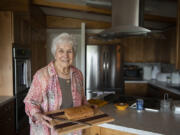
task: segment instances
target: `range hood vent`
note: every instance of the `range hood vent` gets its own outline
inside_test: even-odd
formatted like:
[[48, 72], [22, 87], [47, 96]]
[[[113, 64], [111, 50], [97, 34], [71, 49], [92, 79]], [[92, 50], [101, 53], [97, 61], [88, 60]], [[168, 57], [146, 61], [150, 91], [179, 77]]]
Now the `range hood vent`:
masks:
[[86, 4], [90, 6], [98, 8], [97, 7], [107, 8], [110, 9], [112, 5], [111, 1], [109, 0], [86, 0]]
[[[113, 38], [131, 36], [142, 35], [146, 34], [151, 31], [145, 28], [139, 26], [141, 18], [143, 19], [142, 14], [143, 16], [143, 11], [141, 13], [140, 11], [139, 9], [143, 7], [140, 7], [140, 0], [112, 0], [112, 28], [105, 30], [98, 34], [98, 37], [111, 39]], [[140, 17], [140, 12], [141, 14], [141, 16]]]

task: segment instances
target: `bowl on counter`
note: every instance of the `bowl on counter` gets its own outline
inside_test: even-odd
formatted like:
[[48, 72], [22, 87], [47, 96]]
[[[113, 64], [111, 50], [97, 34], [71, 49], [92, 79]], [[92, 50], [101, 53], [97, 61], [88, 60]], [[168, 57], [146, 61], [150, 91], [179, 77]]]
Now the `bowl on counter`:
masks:
[[128, 106], [130, 106], [126, 103], [116, 103], [115, 105], [117, 109], [122, 111], [127, 109]]

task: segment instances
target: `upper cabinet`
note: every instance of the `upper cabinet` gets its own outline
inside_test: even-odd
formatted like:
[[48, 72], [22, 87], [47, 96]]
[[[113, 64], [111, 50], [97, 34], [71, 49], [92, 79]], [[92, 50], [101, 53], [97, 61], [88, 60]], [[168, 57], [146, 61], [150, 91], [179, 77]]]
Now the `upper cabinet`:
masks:
[[154, 35], [150, 35], [152, 36], [142, 37], [144, 36], [138, 37], [131, 37], [122, 39], [122, 41], [121, 43], [124, 47], [124, 61], [127, 62], [163, 62], [168, 63], [169, 61], [169, 54], [170, 54], [169, 50], [170, 46], [166, 43], [167, 41], [167, 39], [160, 38], [158, 37], [154, 37]]
[[3, 10], [16, 11], [27, 12], [29, 9], [29, 0], [1, 0], [0, 5], [0, 9]]
[[30, 46], [31, 42], [31, 30], [30, 15], [28, 14], [16, 12], [17, 13], [12, 14], [14, 15], [13, 17], [14, 21], [13, 25], [14, 29], [13, 38], [14, 36], [14, 43], [19, 44], [25, 46]]
[[176, 69], [179, 69], [180, 71], [180, 0], [178, 0], [178, 4], [177, 17], [177, 22], [176, 35], [177, 33], [176, 38], [177, 38], [176, 41]]

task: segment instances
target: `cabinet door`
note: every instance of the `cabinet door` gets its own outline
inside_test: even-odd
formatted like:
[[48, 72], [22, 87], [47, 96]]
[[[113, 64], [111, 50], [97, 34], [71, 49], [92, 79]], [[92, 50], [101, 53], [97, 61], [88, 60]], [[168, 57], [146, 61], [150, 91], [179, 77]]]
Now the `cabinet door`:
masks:
[[14, 102], [10, 102], [0, 108], [0, 130], [2, 135], [13, 135], [15, 131], [14, 124]]
[[177, 26], [176, 24], [177, 27], [177, 31], [176, 29], [177, 34], [176, 32], [177, 35], [176, 40], [176, 69], [180, 69], [180, 0], [178, 0], [178, 4], [177, 17], [177, 22], [176, 20]]
[[29, 0], [1, 0], [0, 7], [1, 10], [18, 11], [20, 11], [27, 12], [29, 9], [29, 4], [30, 6], [29, 2], [30, 4]]
[[[88, 128], [83, 130], [83, 135], [101, 135], [100, 132], [100, 127], [94, 126], [95, 127]], [[103, 134], [102, 133], [102, 135], [103, 135]]]
[[125, 83], [125, 95], [132, 96], [146, 96], [147, 94], [147, 83]]
[[164, 94], [167, 93], [168, 93], [169, 97], [169, 98], [176, 99], [180, 99], [180, 95], [178, 95], [176, 94], [163, 89], [150, 85], [148, 85], [148, 89], [147, 96], [150, 97], [162, 99], [164, 98]]
[[[32, 27], [32, 41], [31, 45], [32, 55], [32, 74], [35, 74], [36, 71], [42, 67], [46, 65], [46, 53], [45, 42], [45, 38], [44, 41], [42, 37], [45, 37], [46, 36], [45, 31], [45, 30], [43, 31], [39, 29], [35, 28]], [[41, 37], [41, 40], [40, 38]]]
[[100, 128], [101, 135], [136, 135], [131, 133], [125, 132], [124, 132], [116, 130], [105, 128]]
[[28, 14], [18, 13], [19, 14], [15, 13], [14, 14], [14, 42], [22, 45], [27, 46], [31, 44], [31, 31], [30, 16]]

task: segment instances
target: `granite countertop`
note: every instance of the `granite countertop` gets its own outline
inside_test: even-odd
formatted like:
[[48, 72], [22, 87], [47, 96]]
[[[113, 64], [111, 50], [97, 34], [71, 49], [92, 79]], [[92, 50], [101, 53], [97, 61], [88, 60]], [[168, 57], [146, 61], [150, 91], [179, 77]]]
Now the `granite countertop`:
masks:
[[161, 88], [170, 92], [180, 95], [180, 90], [174, 89], [176, 88], [171, 88], [170, 84], [169, 84], [166, 82], [162, 82], [155, 80], [147, 80], [149, 81], [145, 80], [140, 80], [142, 81], [136, 80], [138, 81], [125, 81], [125, 83], [147, 83], [154, 86]]
[[139, 113], [139, 112], [136, 111], [136, 109], [128, 108], [127, 110], [123, 111], [121, 111], [117, 110], [113, 104], [108, 104], [101, 108], [102, 111], [108, 114], [114, 118], [116, 120], [115, 121], [108, 123], [98, 125], [101, 127], [108, 128], [121, 131], [126, 132], [132, 133], [140, 135], [163, 135], [161, 134], [168, 135], [176, 135], [180, 133], [180, 114], [174, 114], [173, 112], [169, 113], [157, 112], [144, 111]]
[[11, 101], [16, 97], [12, 96], [0, 96], [0, 107], [7, 103]]
[[173, 93], [180, 95], [180, 90], [179, 90], [172, 88], [171, 88], [170, 84], [166, 83], [167, 82], [162, 82], [154, 80], [151, 80], [147, 82], [152, 85], [166, 90]]

